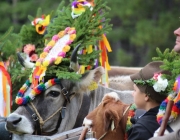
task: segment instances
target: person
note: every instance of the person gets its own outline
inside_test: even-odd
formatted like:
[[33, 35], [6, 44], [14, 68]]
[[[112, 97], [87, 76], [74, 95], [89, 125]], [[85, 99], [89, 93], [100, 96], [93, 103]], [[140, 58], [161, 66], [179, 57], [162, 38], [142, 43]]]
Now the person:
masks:
[[148, 139], [151, 140], [180, 140], [180, 129], [178, 130], [173, 132], [167, 135], [166, 135], [159, 137], [155, 137]]
[[176, 39], [175, 43], [176, 43], [173, 49], [175, 51], [179, 53], [180, 53], [180, 27], [174, 31], [175, 36], [176, 34]]
[[157, 115], [160, 103], [167, 97], [166, 92], [168, 85], [168, 80], [164, 79], [162, 75], [170, 75], [171, 73], [167, 71], [161, 70], [160, 67], [163, 63], [162, 61], [155, 61], [149, 63], [137, 73], [134, 74], [130, 76], [131, 79], [134, 83], [134, 88], [133, 95], [135, 106], [136, 104], [137, 109], [142, 109], [146, 111], [143, 115], [138, 118], [139, 119], [132, 118], [131, 121], [133, 123], [132, 127], [128, 130], [127, 134], [128, 136], [128, 140], [147, 140], [152, 137], [153, 137], [153, 133], [159, 128], [159, 124], [156, 120], [156, 115]]

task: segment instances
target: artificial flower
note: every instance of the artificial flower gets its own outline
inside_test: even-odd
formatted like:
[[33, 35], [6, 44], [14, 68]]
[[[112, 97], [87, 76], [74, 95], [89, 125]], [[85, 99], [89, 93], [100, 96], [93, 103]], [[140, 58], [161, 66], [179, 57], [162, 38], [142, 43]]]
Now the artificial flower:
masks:
[[35, 51], [35, 45], [31, 44], [26, 44], [23, 48], [23, 52], [29, 55], [32, 51]]
[[167, 79], [162, 79], [161, 75], [160, 74], [157, 78], [157, 82], [155, 82], [155, 84], [153, 86], [154, 90], [157, 92], [165, 91], [168, 85], [168, 83]]
[[38, 55], [36, 54], [32, 54], [30, 58], [31, 61], [37, 61], [38, 57]]
[[158, 80], [158, 76], [161, 76], [161, 74], [157, 73], [155, 73], [153, 77], [154, 80], [155, 78], [156, 82]]

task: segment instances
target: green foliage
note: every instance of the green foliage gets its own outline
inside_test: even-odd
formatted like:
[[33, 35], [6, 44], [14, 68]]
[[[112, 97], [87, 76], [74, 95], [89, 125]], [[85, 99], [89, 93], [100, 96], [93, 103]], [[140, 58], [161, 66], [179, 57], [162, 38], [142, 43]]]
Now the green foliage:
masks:
[[38, 34], [35, 29], [35, 27], [29, 24], [30, 25], [23, 25], [21, 29], [19, 34], [21, 38], [22, 43], [23, 45], [28, 44], [35, 44], [37, 48], [41, 48], [44, 47], [45, 40], [43, 35]]
[[[49, 70], [50, 71], [57, 74], [59, 78], [64, 78], [68, 79], [75, 80], [79, 78], [79, 76], [74, 73], [70, 72], [68, 72], [70, 63], [70, 59], [68, 61], [67, 58], [70, 58], [71, 54], [74, 48], [79, 44], [81, 44], [79, 50], [85, 49], [90, 45], [96, 46], [102, 35], [108, 33], [111, 29], [112, 25], [109, 24], [110, 19], [104, 19], [108, 13], [109, 9], [107, 6], [107, 2], [105, 2], [102, 0], [96, 0], [92, 12], [89, 7], [85, 9], [87, 10], [78, 17], [74, 19], [71, 16], [72, 9], [71, 8], [71, 3], [67, 6], [64, 5], [64, 1], [61, 2], [59, 8], [62, 8], [58, 10], [57, 11], [57, 17], [55, 17], [52, 21], [52, 23], [48, 26], [47, 31], [47, 35], [46, 33], [45, 38], [50, 38], [61, 31], [65, 30], [66, 27], [74, 27], [76, 30], [76, 37], [72, 44], [69, 46], [71, 46], [71, 50], [70, 51], [66, 53], [66, 64], [64, 60], [63, 61], [56, 69], [54, 69], [48, 68], [46, 72], [50, 74]], [[80, 64], [85, 65], [85, 66], [90, 65], [93, 67], [95, 59], [98, 59], [100, 51], [94, 49], [93, 53], [88, 54], [84, 54], [78, 55], [79, 61]], [[63, 67], [66, 72], [62, 72], [61, 67]], [[102, 27], [104, 28], [100, 28], [100, 26]]]
[[[116, 55], [115, 59], [117, 59], [118, 63], [118, 65], [124, 66], [126, 66], [124, 65], [129, 66], [128, 64], [130, 64], [132, 60], [133, 59], [132, 54], [130, 54], [125, 51], [121, 49], [122, 50], [118, 50]], [[113, 57], [114, 57], [114, 56], [112, 53]]]
[[17, 50], [19, 43], [19, 39], [18, 41], [19, 37], [17, 35], [12, 33], [13, 31], [13, 27], [10, 27], [3, 36], [0, 37], [0, 60], [2, 61], [6, 61], [12, 56], [16, 54], [16, 48]]
[[[152, 57], [156, 55], [155, 49], [158, 47], [162, 49], [160, 50], [164, 50], [167, 48], [173, 48], [175, 40], [173, 33], [174, 30], [180, 26], [179, 17], [179, 9], [180, 3], [176, 0], [165, 0], [153, 1], [135, 0], [131, 1], [123, 0], [108, 0], [109, 5], [112, 9], [110, 15], [111, 21], [113, 24], [113, 29], [108, 36], [108, 37], [111, 42], [112, 46], [112, 50], [114, 50], [111, 55], [120, 55], [117, 50], [124, 49], [128, 54], [131, 53], [134, 59], [128, 64], [136, 66], [142, 66], [146, 64], [150, 61]], [[110, 64], [114, 63], [118, 64], [118, 59], [110, 59]], [[140, 55], [142, 57], [136, 57]], [[125, 57], [129, 57], [128, 55]]]
[[165, 76], [168, 80], [168, 89], [169, 93], [171, 92], [174, 84], [175, 80], [180, 73], [180, 54], [175, 52], [175, 51], [172, 50], [171, 52], [169, 49], [167, 49], [163, 52], [162, 53], [158, 47], [156, 50], [158, 56], [153, 58], [153, 61], [163, 61], [163, 66], [162, 64], [161, 69], [166, 70], [172, 73], [170, 74], [172, 75], [165, 75]]
[[87, 66], [88, 65], [93, 65], [94, 64], [94, 60], [98, 58], [96, 57], [100, 55], [99, 54], [101, 51], [96, 50], [98, 51], [93, 51], [92, 53], [84, 55], [78, 55], [79, 61], [78, 59], [79, 64]]

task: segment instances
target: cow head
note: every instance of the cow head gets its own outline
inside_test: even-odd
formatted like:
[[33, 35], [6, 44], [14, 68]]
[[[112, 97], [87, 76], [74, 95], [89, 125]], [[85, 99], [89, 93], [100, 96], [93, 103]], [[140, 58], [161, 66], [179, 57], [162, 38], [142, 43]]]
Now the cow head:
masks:
[[89, 131], [94, 131], [96, 135], [97, 140], [98, 139], [103, 136], [105, 137], [102, 139], [112, 139], [114, 140], [124, 138], [126, 121], [127, 121], [127, 115], [126, 110], [128, 107], [128, 105], [121, 102], [116, 92], [110, 92], [103, 97], [102, 101], [97, 108], [96, 108], [86, 116], [85, 120], [84, 118], [83, 126], [88, 127]]
[[[62, 123], [63, 121], [64, 112], [62, 109], [66, 101], [66, 99], [64, 96], [64, 91], [62, 87], [66, 89], [66, 90], [71, 96], [72, 99], [69, 104], [67, 101], [67, 108], [69, 107], [68, 112], [67, 109], [65, 113], [66, 113], [65, 117], [69, 116], [74, 117], [73, 115], [78, 114], [76, 113], [80, 110], [76, 109], [81, 102], [79, 98], [82, 94], [88, 90], [88, 88], [92, 82], [96, 82], [97, 83], [101, 77], [104, 71], [103, 67], [98, 67], [88, 72], [83, 75], [79, 81], [73, 82], [69, 80], [60, 80], [61, 85], [59, 84], [52, 86], [47, 89], [42, 93], [35, 97], [35, 99], [33, 100], [25, 106], [22, 106], [18, 107], [15, 111], [8, 116], [7, 119], [6, 127], [8, 131], [19, 134], [27, 133], [31, 134], [35, 132], [37, 128], [36, 120], [40, 123], [41, 131], [45, 133], [52, 132], [56, 129], [58, 124], [59, 119], [59, 117]], [[72, 120], [66, 120], [68, 121], [63, 123], [67, 125]], [[27, 90], [26, 94], [28, 94], [32, 90], [31, 88]], [[28, 106], [28, 108], [32, 111], [28, 111], [27, 107], [26, 106]], [[33, 114], [37, 114], [34, 118]], [[71, 129], [73, 128], [68, 128]]]

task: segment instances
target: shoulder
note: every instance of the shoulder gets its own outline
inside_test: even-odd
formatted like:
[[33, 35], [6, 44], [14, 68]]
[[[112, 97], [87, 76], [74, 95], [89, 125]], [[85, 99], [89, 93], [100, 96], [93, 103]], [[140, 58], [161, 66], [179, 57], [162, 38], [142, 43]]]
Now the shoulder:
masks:
[[149, 139], [151, 136], [152, 138], [152, 136], [144, 126], [138, 123], [134, 124], [130, 130], [128, 132], [128, 140], [142, 140]]
[[156, 120], [156, 117], [154, 116], [149, 115], [147, 116], [143, 116], [139, 119], [138, 120], [132, 127], [128, 132], [128, 140], [145, 140], [150, 138], [153, 137], [154, 132], [158, 129], [159, 125]]

